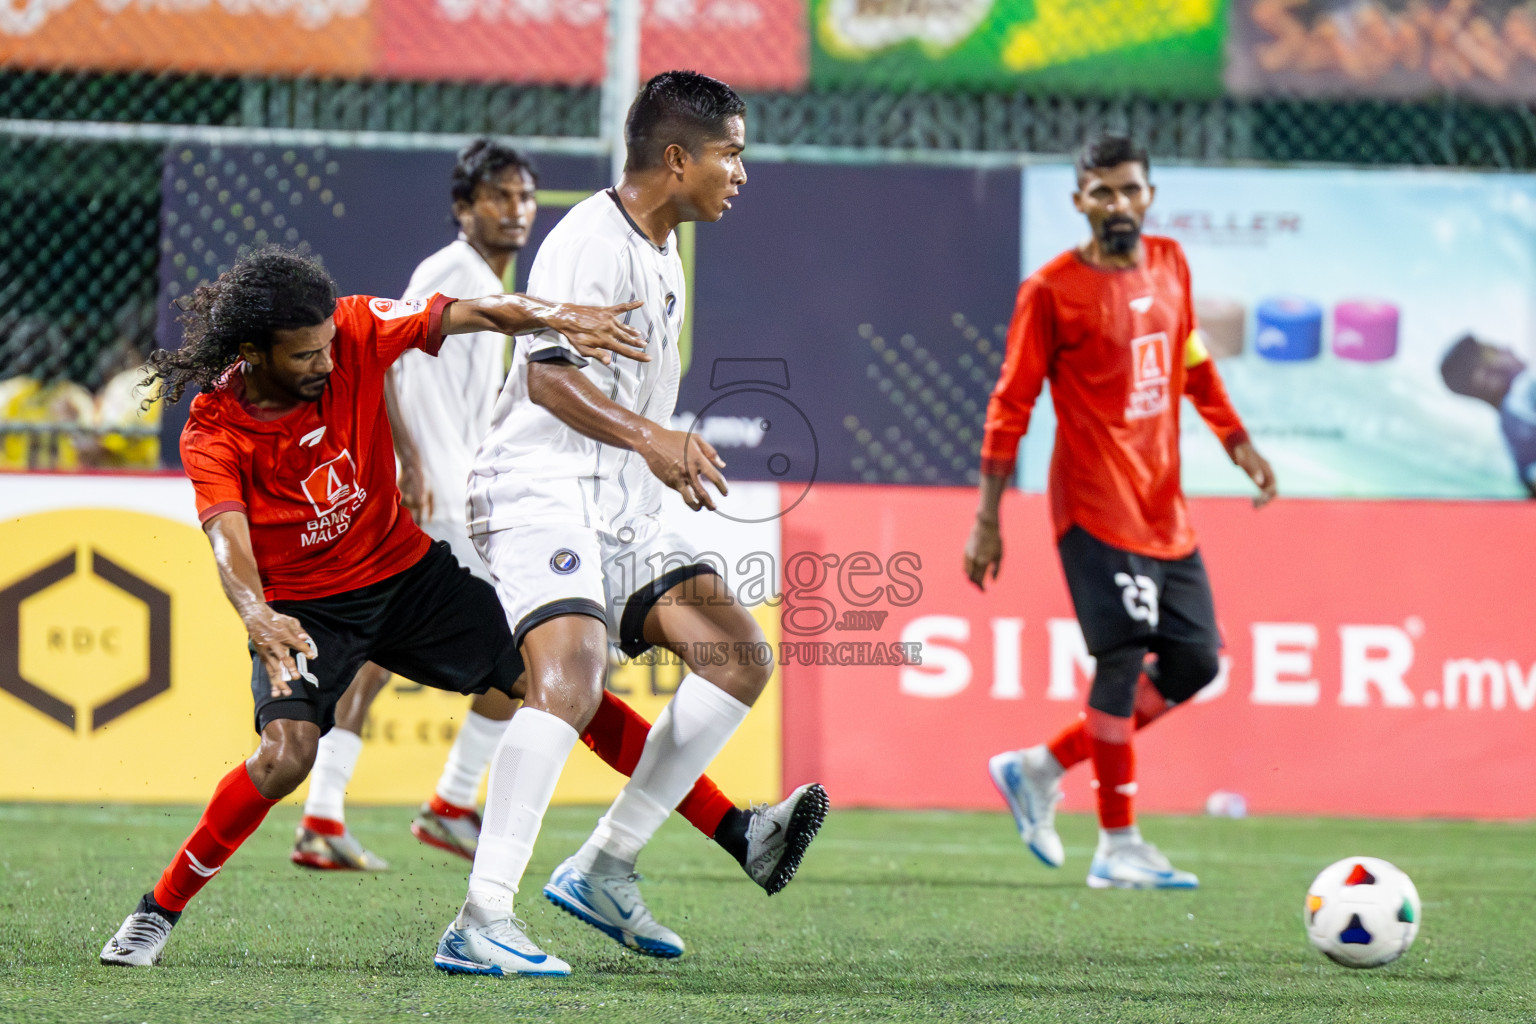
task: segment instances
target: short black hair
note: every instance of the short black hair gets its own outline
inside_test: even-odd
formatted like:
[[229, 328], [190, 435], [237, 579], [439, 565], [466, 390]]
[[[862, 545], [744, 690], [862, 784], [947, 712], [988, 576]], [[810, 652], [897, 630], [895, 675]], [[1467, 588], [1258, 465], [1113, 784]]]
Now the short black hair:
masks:
[[1473, 376], [1484, 359], [1484, 346], [1472, 334], [1466, 334], [1456, 341], [1444, 355], [1440, 367], [1442, 379], [1449, 389], [1456, 393], [1466, 395], [1471, 394]]
[[481, 183], [492, 179], [509, 168], [521, 168], [537, 186], [538, 176], [536, 169], [530, 160], [512, 147], [496, 142], [487, 136], [476, 139], [459, 152], [452, 175], [451, 196], [454, 202], [473, 203], [475, 188]]
[[1091, 171], [1106, 169], [1132, 162], [1140, 163], [1146, 173], [1150, 176], [1150, 161], [1147, 149], [1127, 136], [1115, 134], [1103, 134], [1087, 140], [1080, 148], [1075, 158], [1076, 175], [1079, 182], [1083, 181]]
[[680, 144], [691, 154], [697, 155], [703, 142], [727, 138], [727, 119], [746, 114], [746, 105], [739, 95], [727, 84], [697, 72], [678, 70], [661, 73], [649, 80], [640, 90], [628, 113], [625, 126], [626, 171], [642, 171], [661, 166], [667, 146]]
[[150, 355], [151, 372], [144, 382], [163, 381], [163, 396], [170, 402], [176, 402], [190, 384], [206, 389], [213, 386], [240, 357], [240, 346], [247, 342], [264, 351], [271, 350], [275, 331], [311, 327], [333, 315], [337, 302], [335, 284], [316, 258], [270, 244], [247, 253], [213, 282], [204, 283], [176, 303], [184, 331], [183, 345], [177, 350], [157, 350]]

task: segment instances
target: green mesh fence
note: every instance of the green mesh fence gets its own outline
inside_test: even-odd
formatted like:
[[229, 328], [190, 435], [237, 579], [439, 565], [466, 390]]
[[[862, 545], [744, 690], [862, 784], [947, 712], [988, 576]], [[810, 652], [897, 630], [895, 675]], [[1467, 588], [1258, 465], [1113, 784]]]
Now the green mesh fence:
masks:
[[[749, 136], [758, 145], [965, 152], [1061, 154], [1095, 129], [1125, 130], [1145, 140], [1158, 159], [1440, 166], [1520, 170], [1536, 168], [1536, 112], [1531, 107], [1447, 101], [1423, 102], [1207, 99], [1203, 100], [1111, 99], [1020, 93], [845, 90], [750, 94]], [[0, 379], [23, 373], [95, 386], [128, 349], [143, 351], [152, 346], [161, 152], [159, 143], [34, 137], [21, 125], [0, 133]], [[596, 89], [383, 81], [245, 78], [172, 75], [0, 72], [0, 116], [22, 122], [95, 122], [426, 133], [491, 133], [578, 139], [597, 136], [599, 99]]]
[[0, 135], [0, 379], [25, 373], [47, 379], [68, 378], [95, 389], [128, 352], [146, 352], [153, 341], [160, 156], [159, 146], [33, 140]]

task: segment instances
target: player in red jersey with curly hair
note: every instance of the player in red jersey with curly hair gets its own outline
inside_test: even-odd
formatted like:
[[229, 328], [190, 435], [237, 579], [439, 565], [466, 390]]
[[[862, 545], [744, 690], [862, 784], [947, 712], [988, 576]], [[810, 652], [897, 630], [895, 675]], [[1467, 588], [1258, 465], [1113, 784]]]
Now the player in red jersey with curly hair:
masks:
[[1048, 744], [999, 754], [989, 761], [990, 775], [1015, 816], [1021, 836], [1039, 860], [1060, 867], [1065, 852], [1053, 825], [1060, 777], [1084, 759], [1093, 762], [1101, 833], [1087, 880], [1092, 887], [1193, 888], [1196, 876], [1177, 869], [1138, 832], [1132, 811], [1136, 785], [1133, 733], [1207, 685], [1217, 674], [1220, 641], [1208, 579], [1189, 519], [1180, 479], [1179, 412], [1186, 396], [1258, 488], [1257, 507], [1276, 495], [1275, 473], [1251, 444], [1201, 339], [1193, 310], [1188, 266], [1177, 241], [1140, 234], [1153, 195], [1147, 151], [1123, 136], [1105, 136], [1085, 145], [1078, 158], [1075, 206], [1090, 222], [1091, 239], [1055, 258], [1022, 282], [1007, 339], [1007, 355], [988, 409], [983, 447], [980, 507], [964, 554], [965, 573], [980, 588], [999, 571], [1002, 555], [998, 508], [1044, 380], [1049, 380], [1058, 423], [1049, 479], [1051, 509], [1063, 570], [1088, 650], [1098, 662], [1085, 713]]

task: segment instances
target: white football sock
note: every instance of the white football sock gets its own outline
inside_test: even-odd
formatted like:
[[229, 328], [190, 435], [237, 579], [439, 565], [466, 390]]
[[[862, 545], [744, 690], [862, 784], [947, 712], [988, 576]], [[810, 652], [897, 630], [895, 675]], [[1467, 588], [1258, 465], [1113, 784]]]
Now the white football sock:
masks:
[[1047, 775], [1057, 780], [1065, 774], [1065, 770], [1046, 745], [1040, 745], [1035, 747], [1027, 748], [1021, 751], [1022, 756], [1026, 764], [1033, 770]]
[[338, 728], [334, 728], [319, 740], [315, 760], [309, 776], [309, 788], [304, 808], [304, 815], [344, 822], [344, 802], [346, 789], [354, 772], [363, 742], [358, 734]]
[[605, 854], [631, 866], [642, 848], [690, 790], [743, 721], [750, 708], [700, 676], [685, 674], [673, 697], [652, 726], [633, 775], [580, 851], [588, 868], [599, 853]]
[[503, 733], [508, 725], [508, 721], [491, 719], [469, 710], [451, 748], [435, 791], [440, 799], [453, 806], [473, 810], [476, 805], [480, 784]]
[[1099, 847], [1102, 852], [1111, 852], [1120, 848], [1142, 843], [1142, 837], [1138, 826], [1132, 825], [1110, 830], [1100, 829]]
[[558, 717], [537, 709], [522, 707], [514, 715], [493, 755], [484, 818], [468, 889], [468, 902], [499, 914], [511, 914], [513, 898], [530, 859], [542, 821], [567, 758], [578, 739], [577, 731]]

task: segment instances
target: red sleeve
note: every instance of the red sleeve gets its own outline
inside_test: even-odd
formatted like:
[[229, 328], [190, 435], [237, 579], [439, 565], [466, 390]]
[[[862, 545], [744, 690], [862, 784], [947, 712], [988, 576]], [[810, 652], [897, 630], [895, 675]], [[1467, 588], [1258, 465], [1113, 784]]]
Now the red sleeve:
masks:
[[1201, 416], [1229, 453], [1239, 444], [1249, 439], [1247, 433], [1210, 356], [1194, 310], [1191, 276], [1181, 247], [1172, 242], [1182, 286], [1187, 319], [1192, 328], [1185, 342], [1185, 365], [1186, 369], [1185, 392]]
[[1041, 391], [1049, 366], [1049, 356], [1054, 343], [1054, 321], [1052, 297], [1049, 290], [1035, 275], [1021, 285], [1006, 340], [1006, 354], [999, 378], [988, 404], [981, 455], [981, 472], [986, 475], [1010, 476], [1015, 465], [1018, 444], [1027, 430], [1034, 405]]
[[1194, 355], [1194, 346], [1198, 345], [1204, 359], [1188, 367], [1186, 373], [1185, 392], [1207, 424], [1221, 441], [1230, 455], [1235, 447], [1248, 439], [1248, 435], [1216, 369], [1214, 360], [1204, 353], [1204, 347], [1197, 333], [1191, 336], [1190, 355]]
[[349, 295], [339, 300], [335, 316], [339, 331], [345, 331], [359, 342], [359, 350], [385, 366], [391, 365], [407, 349], [415, 348], [436, 356], [443, 342], [442, 324], [443, 310], [456, 299], [440, 294], [435, 294], [427, 298], [408, 300]]
[[232, 444], [217, 435], [190, 425], [182, 434], [180, 445], [183, 467], [194, 488], [195, 500], [200, 522], [205, 523], [212, 517], [227, 511], [247, 511], [241, 461]]

